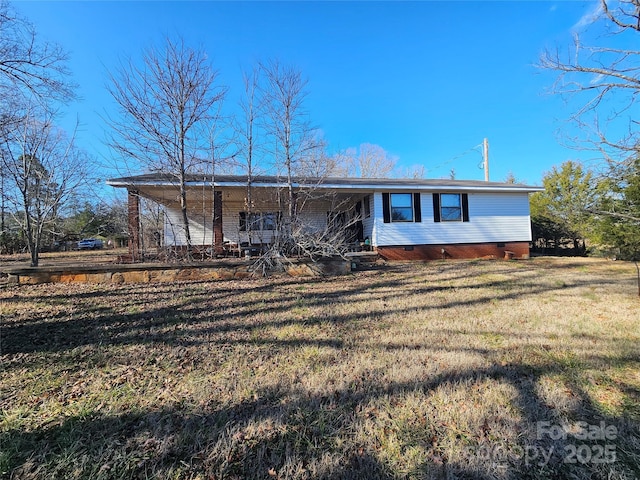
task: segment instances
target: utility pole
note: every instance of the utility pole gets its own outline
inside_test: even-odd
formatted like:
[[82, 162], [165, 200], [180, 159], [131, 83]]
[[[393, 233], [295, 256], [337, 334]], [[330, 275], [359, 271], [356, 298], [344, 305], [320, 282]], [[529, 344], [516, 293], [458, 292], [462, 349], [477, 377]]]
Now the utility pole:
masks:
[[487, 138], [484, 138], [483, 143], [483, 149], [484, 169], [485, 181], [488, 182], [489, 180], [489, 162], [488, 153], [489, 147]]

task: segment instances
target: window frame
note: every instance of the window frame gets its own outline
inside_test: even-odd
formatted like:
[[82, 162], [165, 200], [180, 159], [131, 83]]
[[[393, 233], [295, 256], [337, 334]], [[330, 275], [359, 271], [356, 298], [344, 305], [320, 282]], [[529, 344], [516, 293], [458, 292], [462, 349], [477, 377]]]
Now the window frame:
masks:
[[[280, 212], [253, 212], [249, 214], [248, 212], [239, 212], [239, 232], [245, 232], [249, 231], [247, 227], [251, 224], [251, 232], [276, 231], [277, 227], [281, 217]], [[273, 228], [264, 228], [268, 226]]]
[[[440, 193], [433, 193], [433, 208], [434, 222], [438, 223], [443, 222], [447, 223], [454, 222], [469, 222], [469, 216], [468, 193], [446, 192]], [[451, 196], [458, 196], [459, 200], [459, 207], [449, 205], [443, 206], [442, 200], [444, 195]], [[459, 210], [459, 215], [454, 218], [453, 219], [451, 214], [443, 214], [444, 209], [448, 209]]]
[[[440, 218], [442, 222], [459, 222], [463, 220], [462, 197], [461, 193], [440, 193]], [[457, 205], [454, 206], [450, 205], [445, 205], [444, 198], [451, 198], [456, 196], [457, 200]], [[453, 212], [457, 212], [457, 215], [452, 215]], [[447, 212], [445, 215], [445, 209]]]
[[[389, 196], [389, 201], [390, 215], [391, 223], [413, 223], [415, 220], [415, 211], [413, 195], [411, 193], [401, 192], [392, 192]], [[409, 205], [394, 206], [394, 197], [397, 199], [404, 197], [404, 198], [408, 197], [409, 201]], [[410, 218], [396, 218], [395, 212], [399, 212], [404, 216], [406, 212], [410, 212]]]
[[[420, 192], [408, 192], [382, 192], [382, 211], [383, 223], [390, 223], [394, 222], [399, 223], [422, 223], [422, 207], [421, 203], [422, 201]], [[412, 213], [413, 215], [412, 220], [392, 220], [391, 195], [395, 194], [411, 195], [412, 205]], [[407, 207], [397, 207], [400, 208], [409, 208]]]
[[365, 195], [362, 201], [363, 205], [363, 214], [364, 212], [363, 218], [370, 218], [371, 216], [371, 212], [370, 195]]

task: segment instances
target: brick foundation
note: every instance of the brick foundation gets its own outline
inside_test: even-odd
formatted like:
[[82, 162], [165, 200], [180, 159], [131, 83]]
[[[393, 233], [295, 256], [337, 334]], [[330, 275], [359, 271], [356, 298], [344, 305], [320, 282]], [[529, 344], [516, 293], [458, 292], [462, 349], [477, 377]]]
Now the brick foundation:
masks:
[[378, 254], [385, 260], [426, 260], [459, 259], [488, 258], [509, 258], [522, 259], [529, 258], [529, 242], [506, 242], [504, 243], [462, 244], [436, 245], [392, 246], [377, 247]]

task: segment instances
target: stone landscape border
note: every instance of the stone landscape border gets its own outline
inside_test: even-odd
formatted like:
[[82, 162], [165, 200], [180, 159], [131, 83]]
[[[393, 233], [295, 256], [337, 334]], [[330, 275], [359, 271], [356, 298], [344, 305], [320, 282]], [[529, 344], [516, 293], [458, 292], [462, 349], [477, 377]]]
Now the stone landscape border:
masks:
[[[168, 282], [194, 280], [198, 281], [244, 279], [260, 275], [251, 271], [252, 261], [218, 261], [209, 263], [169, 264], [119, 264], [64, 266], [30, 267], [15, 268], [6, 270], [9, 285], [30, 285], [44, 283], [85, 283], [110, 284]], [[313, 260], [303, 259], [292, 260], [286, 270], [289, 275], [307, 277], [342, 275], [351, 272], [352, 262], [341, 258]]]

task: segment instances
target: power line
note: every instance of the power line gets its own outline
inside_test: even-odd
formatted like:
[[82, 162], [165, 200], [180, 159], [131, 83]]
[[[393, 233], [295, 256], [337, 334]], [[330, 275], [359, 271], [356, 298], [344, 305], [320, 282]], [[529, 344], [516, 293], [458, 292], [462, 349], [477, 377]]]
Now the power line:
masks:
[[[464, 156], [479, 148], [480, 147], [484, 147], [482, 143], [472, 147], [465, 151], [439, 164], [432, 168], [428, 169], [429, 170], [437, 170], [443, 167]], [[481, 163], [479, 168], [482, 168], [483, 163]]]

